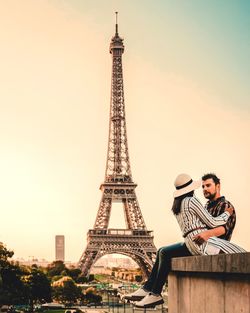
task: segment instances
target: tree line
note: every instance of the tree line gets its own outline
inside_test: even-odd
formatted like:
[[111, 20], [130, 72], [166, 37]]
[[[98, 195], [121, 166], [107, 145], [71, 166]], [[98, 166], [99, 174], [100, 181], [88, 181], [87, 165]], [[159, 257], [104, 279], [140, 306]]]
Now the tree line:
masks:
[[36, 265], [28, 266], [21, 265], [17, 262], [14, 262], [12, 259], [14, 252], [8, 249], [0, 242], [0, 306], [5, 304], [6, 305], [25, 304], [30, 306], [30, 310], [33, 311], [33, 307], [35, 303], [43, 303], [50, 302], [54, 300], [66, 304], [70, 304], [82, 302], [86, 303], [91, 302], [97, 303], [101, 301], [101, 296], [97, 295], [95, 291], [90, 288], [84, 291], [76, 284], [87, 282], [94, 278], [92, 275], [88, 278], [82, 276], [80, 269], [76, 268], [67, 268], [62, 261], [55, 261], [44, 268]]

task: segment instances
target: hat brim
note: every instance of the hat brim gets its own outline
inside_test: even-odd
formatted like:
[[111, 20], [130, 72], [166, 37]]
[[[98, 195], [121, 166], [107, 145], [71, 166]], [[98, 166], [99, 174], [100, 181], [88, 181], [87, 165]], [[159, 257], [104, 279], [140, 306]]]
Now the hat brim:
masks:
[[201, 185], [201, 181], [193, 181], [191, 184], [181, 189], [177, 190], [173, 193], [174, 198], [176, 198], [183, 195], [188, 193], [194, 190], [199, 188]]

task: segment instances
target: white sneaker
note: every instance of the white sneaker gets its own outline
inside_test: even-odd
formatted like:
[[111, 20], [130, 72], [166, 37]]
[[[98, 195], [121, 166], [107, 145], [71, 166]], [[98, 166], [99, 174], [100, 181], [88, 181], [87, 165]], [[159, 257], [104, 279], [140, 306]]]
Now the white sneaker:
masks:
[[159, 295], [154, 294], [152, 293], [148, 293], [142, 300], [135, 303], [135, 307], [141, 308], [145, 308], [154, 307], [157, 305], [165, 303], [164, 302], [163, 298]]
[[147, 295], [149, 294], [149, 291], [144, 290], [143, 288], [140, 288], [138, 289], [134, 292], [129, 294], [123, 295], [121, 298], [123, 299], [121, 300], [137, 301], [141, 300], [142, 299]]

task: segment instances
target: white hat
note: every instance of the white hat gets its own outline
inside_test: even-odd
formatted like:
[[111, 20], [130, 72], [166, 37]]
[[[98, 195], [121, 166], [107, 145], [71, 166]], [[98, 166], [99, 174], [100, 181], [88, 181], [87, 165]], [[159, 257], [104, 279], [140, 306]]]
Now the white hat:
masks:
[[181, 196], [190, 192], [200, 187], [201, 183], [200, 181], [193, 181], [191, 177], [187, 174], [179, 174], [176, 178], [174, 183], [176, 190], [173, 195], [174, 197], [175, 198]]

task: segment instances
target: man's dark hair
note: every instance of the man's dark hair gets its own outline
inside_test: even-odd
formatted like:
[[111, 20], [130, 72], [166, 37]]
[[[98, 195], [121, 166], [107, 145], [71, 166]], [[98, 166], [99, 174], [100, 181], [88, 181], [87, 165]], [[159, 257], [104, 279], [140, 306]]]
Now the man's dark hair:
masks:
[[220, 179], [213, 173], [210, 173], [206, 174], [202, 176], [202, 180], [204, 181], [208, 179], [212, 179], [216, 185], [219, 184], [220, 184]]

